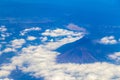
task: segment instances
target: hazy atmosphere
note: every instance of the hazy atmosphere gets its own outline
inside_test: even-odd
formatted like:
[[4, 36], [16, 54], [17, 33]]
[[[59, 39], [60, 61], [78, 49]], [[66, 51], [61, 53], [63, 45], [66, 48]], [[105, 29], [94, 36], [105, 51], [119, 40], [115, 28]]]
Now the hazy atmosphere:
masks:
[[4, 0], [0, 0], [0, 80], [120, 80], [120, 0], [58, 0]]

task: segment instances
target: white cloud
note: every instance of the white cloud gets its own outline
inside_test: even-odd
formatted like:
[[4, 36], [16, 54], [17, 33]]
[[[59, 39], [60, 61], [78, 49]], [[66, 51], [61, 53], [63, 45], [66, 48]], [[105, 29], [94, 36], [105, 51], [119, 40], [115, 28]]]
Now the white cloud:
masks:
[[114, 36], [105, 36], [107, 37], [103, 37], [99, 42], [103, 44], [116, 44], [117, 42], [117, 41]]
[[58, 29], [60, 28], [53, 30], [48, 29], [43, 33], [41, 34], [44, 36], [56, 37], [65, 36], [78, 36], [82, 34], [79, 32], [75, 32], [75, 33], [72, 31], [67, 30], [63, 29]]
[[28, 40], [32, 41], [36, 39], [36, 37], [32, 36], [28, 36], [27, 39]]
[[[85, 34], [84, 32], [75, 32], [63, 29], [59, 29], [51, 30], [50, 29], [46, 30], [46, 31], [42, 33], [43, 37], [43, 39], [44, 37], [46, 42], [46, 38], [49, 42], [44, 44], [43, 46], [44, 48], [53, 50], [63, 45], [68, 43], [73, 42], [83, 37]], [[52, 37], [53, 39], [48, 40], [48, 37]], [[65, 37], [63, 38], [58, 38], [60, 37]]]
[[47, 49], [52, 50], [56, 50], [54, 49], [58, 48], [63, 45], [68, 43], [73, 42], [83, 37], [83, 36], [79, 37], [75, 37], [77, 38], [70, 37], [72, 38], [67, 37], [69, 38], [64, 38], [59, 40], [55, 42], [50, 42], [43, 45], [42, 46]]
[[27, 42], [23, 39], [15, 39], [11, 41], [10, 40], [10, 44], [7, 44], [5, 49], [0, 51], [0, 55], [4, 53], [12, 52], [16, 52], [19, 47], [20, 49], [23, 45], [24, 44]]
[[12, 80], [14, 79], [6, 78], [2, 78], [4, 79], [0, 79], [1, 80]]
[[82, 31], [86, 31], [84, 28], [80, 27], [79, 26], [72, 23], [71, 23], [67, 25], [67, 28], [71, 30]]
[[[112, 79], [116, 77], [116, 80], [118, 80], [120, 79], [120, 75], [119, 70], [120, 72], [120, 66], [115, 65], [103, 62], [104, 63], [100, 63], [84, 64], [72, 64], [68, 63], [64, 64], [59, 64], [55, 62], [55, 59], [56, 57], [59, 53], [53, 51], [45, 50], [47, 49], [40, 47], [42, 46], [30, 46], [26, 48], [25, 47], [22, 51], [22, 54], [11, 59], [12, 63], [8, 65], [2, 66], [2, 70], [9, 71], [13, 70], [15, 68], [13, 67], [7, 68], [10, 66], [18, 66], [22, 71], [26, 73], [30, 72], [32, 76], [34, 76], [38, 78], [40, 77], [44, 77], [45, 79], [46, 80], [114, 80]], [[28, 64], [28, 67], [24, 66], [24, 64]]]
[[[28, 62], [30, 58], [34, 58], [32, 59], [38, 60], [39, 63], [39, 61], [42, 62], [43, 66], [47, 65], [45, 64], [47, 63], [43, 64], [45, 63], [43, 62], [47, 62], [51, 64], [54, 63], [56, 55], [59, 53], [52, 51], [50, 50], [53, 50], [63, 45], [64, 44], [80, 39], [80, 38], [84, 36], [82, 35], [81, 34], [83, 33], [79, 34], [81, 33], [77, 33], [80, 35], [78, 35], [75, 33], [73, 33], [74, 37], [69, 37], [61, 39], [55, 42], [50, 42], [46, 43], [43, 45], [35, 46], [31, 46], [27, 48], [23, 48], [22, 50], [22, 54], [18, 56], [12, 58], [11, 60], [11, 64], [7, 65], [3, 65], [1, 68], [1, 69], [0, 73], [1, 71], [4, 72], [8, 72], [3, 75], [4, 74], [0, 75], [3, 76], [3, 77], [10, 74], [11, 71], [15, 69], [15, 66], [21, 66], [23, 68], [24, 66], [23, 65], [26, 61]], [[17, 46], [22, 46], [20, 45], [26, 42], [22, 39], [16, 39], [12, 41], [11, 40], [12, 46], [16, 47]], [[34, 60], [32, 62], [34, 63]], [[34, 51], [35, 48], [35, 53]], [[36, 52], [37, 50], [37, 54]], [[35, 58], [36, 56], [36, 59], [35, 59]]]
[[[63, 45], [67, 43], [69, 43], [77, 40], [81, 38], [82, 38], [83, 35], [79, 35], [74, 32], [73, 31], [73, 35], [77, 35], [76, 36], [66, 37], [58, 40], [54, 42], [47, 42], [43, 44], [36, 46], [29, 46], [22, 49], [21, 54], [18, 54], [20, 55], [14, 57], [11, 59], [11, 63], [7, 64], [3, 64], [0, 68], [0, 73], [4, 72], [3, 73], [5, 74], [0, 74], [0, 78], [3, 77], [7, 77], [12, 73], [10, 72], [16, 69], [16, 66], [25, 73], [30, 73], [31, 76], [35, 76], [36, 78], [43, 77], [44, 77], [45, 80], [120, 80], [120, 65], [116, 65], [104, 62], [100, 63], [101, 62], [96, 63], [86, 64], [82, 64], [66, 63], [62, 64], [56, 63], [56, 58], [59, 53], [55, 51], [54, 50]], [[51, 36], [53, 37], [53, 35], [48, 35]], [[26, 64], [26, 66], [23, 65]], [[58, 36], [60, 36], [59, 34]]]
[[1, 52], [13, 52], [17, 51], [13, 48], [6, 48], [6, 49]]
[[34, 27], [32, 28], [24, 29], [24, 30], [20, 32], [20, 35], [24, 36], [25, 34], [31, 31], [38, 31], [42, 29], [39, 27]]
[[43, 42], [47, 41], [49, 39], [46, 37], [40, 37], [40, 40]]
[[2, 25], [1, 27], [0, 25], [0, 32], [4, 32], [8, 30], [7, 29], [6, 27]]
[[0, 72], [0, 76], [4, 76], [4, 77], [10, 74], [10, 72], [8, 71], [1, 70]]
[[12, 34], [7, 32], [7, 28], [4, 26], [0, 26], [0, 40], [5, 40], [5, 38], [10, 36]]
[[24, 43], [25, 43], [27, 42], [23, 39], [16, 39], [12, 41], [11, 42], [11, 47], [14, 48], [21, 48]]
[[120, 61], [120, 52], [116, 52], [107, 56], [109, 57], [109, 58], [118, 62]]

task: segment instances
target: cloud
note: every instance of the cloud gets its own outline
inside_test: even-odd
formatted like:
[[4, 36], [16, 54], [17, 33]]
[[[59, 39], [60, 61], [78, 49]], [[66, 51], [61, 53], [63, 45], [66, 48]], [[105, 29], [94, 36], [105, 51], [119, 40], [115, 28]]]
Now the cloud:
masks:
[[46, 37], [40, 37], [40, 40], [43, 42], [47, 41], [49, 39]]
[[[47, 35], [45, 34], [46, 37], [49, 36], [51, 37], [55, 36], [55, 38], [59, 38], [58, 37], [59, 36], [67, 35], [67, 36], [67, 37], [65, 37], [54, 40], [56, 41], [50, 42], [46, 42], [37, 46], [30, 46], [22, 48], [21, 53], [17, 56], [13, 56], [15, 57], [11, 58], [11, 62], [10, 63], [2, 64], [0, 68], [0, 73], [4, 72], [3, 73], [5, 74], [0, 74], [0, 78], [10, 77], [9, 76], [12, 71], [16, 69], [16, 65], [22, 72], [26, 73], [30, 73], [30, 75], [35, 77], [37, 78], [44, 77], [45, 80], [119, 80], [120, 78], [120, 65], [116, 65], [105, 62], [100, 62], [88, 64], [82, 64], [66, 63], [62, 64], [56, 63], [56, 57], [61, 53], [59, 53], [54, 50], [61, 46], [68, 43], [75, 41], [83, 37], [85, 35], [80, 35], [84, 33], [79, 32], [79, 33], [74, 32], [70, 32], [70, 33], [74, 33], [68, 35], [69, 32], [66, 34], [60, 33], [62, 34], [54, 32], [57, 30], [51, 30], [48, 36], [48, 34]], [[57, 34], [53, 35], [53, 32]], [[73, 36], [69, 37], [68, 36], [70, 36], [71, 35]], [[59, 30], [57, 31], [59, 32]]]
[[109, 58], [118, 62], [120, 61], [120, 52], [116, 52], [107, 56], [109, 57]]
[[11, 34], [12, 33], [8, 33], [7, 30], [6, 26], [2, 25], [1, 27], [0, 25], [0, 40], [5, 40], [5, 38], [10, 36]]
[[[3, 75], [2, 73], [0, 77], [5, 77], [10, 74], [11, 71], [15, 69], [16, 66], [18, 66], [22, 68], [24, 67], [23, 65], [26, 61], [29, 62], [30, 60], [31, 58], [31, 60], [34, 59], [32, 62], [30, 63], [34, 63], [34, 61], [35, 60], [36, 61], [37, 59], [39, 63], [39, 61], [42, 62], [43, 66], [44, 66], [47, 64], [43, 62], [47, 62], [50, 63], [50, 64], [55, 62], [55, 58], [58, 53], [50, 50], [54, 50], [59, 47], [67, 43], [69, 43], [73, 41], [77, 40], [83, 37], [84, 36], [80, 34], [83, 34], [81, 33], [76, 34], [76, 33], [71, 34], [75, 36], [73, 37], [69, 37], [57, 40], [56, 42], [48, 42], [43, 45], [35, 46], [29, 46], [28, 48], [24, 48], [22, 49], [22, 53], [18, 56], [16, 56], [11, 59], [11, 63], [9, 64], [3, 64], [0, 69], [0, 74], [1, 72], [5, 72]], [[11, 40], [12, 46], [16, 47], [21, 46], [21, 44], [25, 43], [24, 39], [16, 39], [12, 41]], [[34, 51], [35, 48], [35, 53]], [[37, 54], [36, 52], [37, 50]]]
[[38, 31], [42, 29], [39, 27], [31, 27], [33, 28], [24, 29], [24, 30], [20, 32], [20, 35], [24, 36], [25, 34], [31, 31]]
[[8, 30], [7, 29], [6, 27], [2, 25], [1, 27], [0, 25], [0, 32], [4, 32]]
[[67, 25], [67, 28], [71, 30], [80, 31], [86, 31], [85, 28], [79, 27], [79, 26], [72, 23], [71, 23]]
[[[68, 43], [73, 42], [83, 37], [85, 34], [84, 32], [75, 32], [64, 29], [58, 29], [60, 28], [53, 30], [48, 29], [44, 32], [42, 34], [43, 38], [47, 39], [45, 41], [47, 40], [48, 42], [49, 43], [45, 43], [44, 46], [45, 48], [54, 50], [55, 49], [63, 45]], [[63, 38], [60, 38], [61, 37]]]
[[10, 44], [8, 44], [6, 48], [0, 52], [0, 56], [2, 53], [15, 52], [16, 52], [19, 47], [20, 49], [23, 45], [24, 44], [27, 42], [23, 39], [15, 39], [11, 41], [10, 40]]
[[64, 29], [60, 29], [58, 28], [54, 30], [47, 29], [44, 33], [41, 34], [44, 36], [59, 37], [62, 36], [77, 36], [82, 34], [78, 32], [73, 33], [75, 32], [72, 31], [69, 31]]
[[102, 44], [115, 44], [119, 41], [116, 40], [114, 36], [106, 36], [102, 38], [99, 42]]
[[13, 48], [7, 48], [1, 52], [7, 52], [5, 53], [10, 52], [15, 52], [17, 51]]
[[27, 39], [28, 40], [32, 41], [36, 39], [36, 37], [32, 36], [28, 36]]
[[[103, 62], [104, 63], [97, 62], [99, 63], [85, 64], [69, 64], [71, 63], [63, 64], [59, 64], [55, 62], [55, 59], [56, 57], [59, 53], [52, 51], [47, 50], [41, 46], [40, 45], [38, 46], [30, 46], [26, 48], [23, 48], [22, 53], [22, 54], [11, 59], [12, 63], [11, 64], [2, 66], [2, 70], [9, 71], [13, 70], [15, 68], [10, 66], [17, 66], [25, 73], [32, 73], [29, 75], [34, 76], [37, 78], [42, 77], [46, 78], [44, 79], [46, 80], [111, 80], [115, 79], [118, 80], [120, 79], [120, 75], [119, 70], [120, 72], [120, 66], [107, 63]], [[24, 66], [25, 63], [28, 66]]]
[[11, 43], [11, 47], [14, 48], [21, 48], [24, 43], [25, 45], [26, 41], [23, 39], [14, 39], [16, 40], [12, 40]]
[[2, 78], [4, 79], [0, 79], [1, 80], [12, 80], [14, 79], [6, 78]]

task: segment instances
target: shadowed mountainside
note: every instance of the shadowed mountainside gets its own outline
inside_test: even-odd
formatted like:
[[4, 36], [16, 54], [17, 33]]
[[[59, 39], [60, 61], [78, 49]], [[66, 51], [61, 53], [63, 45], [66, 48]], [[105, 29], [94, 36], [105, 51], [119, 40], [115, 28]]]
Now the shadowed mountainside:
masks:
[[112, 47], [114, 46], [100, 44], [95, 42], [96, 41], [93, 41], [88, 38], [85, 37], [81, 39], [72, 43], [67, 44], [62, 46], [63, 47], [58, 48], [57, 51], [61, 53], [61, 54], [57, 56], [56, 61], [59, 63], [81, 63], [79, 64], [84, 63], [91, 63], [98, 62], [107, 61], [106, 58], [107, 60], [107, 55], [112, 52], [113, 48]]

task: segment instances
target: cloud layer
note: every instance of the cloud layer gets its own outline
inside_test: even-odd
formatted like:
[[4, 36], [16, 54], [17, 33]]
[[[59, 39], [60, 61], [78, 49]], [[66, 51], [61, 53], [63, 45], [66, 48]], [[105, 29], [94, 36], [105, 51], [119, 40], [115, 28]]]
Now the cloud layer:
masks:
[[[12, 49], [21, 48], [22, 48], [18, 55], [11, 58], [10, 63], [6, 63], [1, 65], [0, 68], [0, 79], [6, 80], [6, 79], [10, 80], [8, 78], [13, 70], [16, 70], [16, 67], [18, 67], [18, 69], [22, 70], [22, 72], [26, 73], [30, 73], [30, 75], [35, 77], [37, 78], [44, 77], [45, 80], [119, 80], [120, 78], [120, 65], [111, 64], [106, 62], [100, 62], [88, 64], [78, 64], [70, 63], [62, 64], [56, 63], [56, 59], [57, 55], [62, 54], [55, 51], [56, 49], [65, 44], [70, 43], [82, 38], [86, 34], [83, 32], [76, 32], [57, 28], [59, 29], [52, 30], [48, 29], [40, 35], [42, 35], [42, 37], [40, 38], [42, 42], [44, 42], [45, 43], [35, 46], [30, 45], [26, 47], [23, 47], [23, 44], [27, 43], [25, 39], [16, 39], [11, 41], [10, 44], [11, 44], [10, 48], [6, 48], [6, 52], [11, 50], [11, 48], [12, 46]], [[104, 42], [102, 43], [113, 43], [114, 37], [106, 37], [100, 40]], [[110, 58], [119, 57], [119, 53], [116, 53], [112, 55], [109, 55]], [[106, 42], [106, 38], [108, 41], [108, 39], [111, 40]], [[29, 31], [29, 30], [30, 29], [26, 30]], [[116, 58], [115, 59], [116, 61]]]

